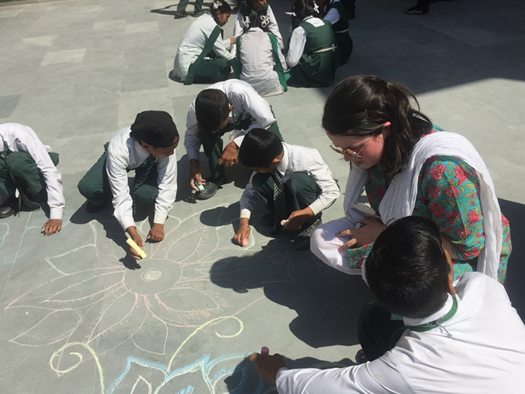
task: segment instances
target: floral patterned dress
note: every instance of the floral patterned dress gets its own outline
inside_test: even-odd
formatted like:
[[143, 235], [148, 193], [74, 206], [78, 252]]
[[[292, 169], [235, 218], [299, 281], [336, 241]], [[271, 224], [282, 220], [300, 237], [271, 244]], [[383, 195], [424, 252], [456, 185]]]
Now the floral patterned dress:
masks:
[[[478, 177], [474, 169], [457, 157], [447, 156], [436, 156], [428, 159], [423, 166], [419, 175], [418, 190], [413, 214], [425, 217], [436, 223], [442, 233], [451, 241], [453, 250], [459, 259], [453, 260], [455, 279], [467, 272], [476, 271], [477, 258], [484, 246], [485, 240], [479, 192], [480, 186]], [[365, 189], [371, 207], [378, 213], [380, 203], [389, 187], [377, 164], [369, 170]], [[508, 259], [512, 250], [509, 222], [502, 214], [503, 240], [498, 271], [498, 281], [504, 284], [506, 275]], [[371, 249], [372, 243], [359, 248], [349, 249], [350, 267], [359, 268]], [[430, 133], [445, 131], [435, 125]]]

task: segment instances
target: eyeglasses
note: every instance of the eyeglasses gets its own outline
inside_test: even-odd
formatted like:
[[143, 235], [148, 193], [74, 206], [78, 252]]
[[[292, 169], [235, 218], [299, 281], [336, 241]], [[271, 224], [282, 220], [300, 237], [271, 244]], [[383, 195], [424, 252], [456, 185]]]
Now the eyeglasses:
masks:
[[372, 136], [373, 135], [370, 135], [364, 145], [360, 148], [358, 152], [355, 152], [347, 148], [341, 148], [337, 147], [332, 144], [330, 146], [331, 149], [336, 152], [343, 155], [347, 155], [352, 159], [358, 160], [362, 160], [363, 158], [360, 154], [363, 150], [369, 141]]

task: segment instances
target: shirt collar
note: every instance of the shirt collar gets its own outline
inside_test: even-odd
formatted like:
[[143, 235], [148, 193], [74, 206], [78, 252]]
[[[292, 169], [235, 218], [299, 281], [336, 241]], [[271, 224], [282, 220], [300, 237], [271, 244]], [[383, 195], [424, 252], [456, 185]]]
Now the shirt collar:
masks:
[[449, 294], [447, 294], [447, 299], [444, 305], [440, 310], [433, 314], [427, 317], [423, 318], [413, 318], [403, 317], [404, 324], [407, 326], [417, 326], [429, 323], [437, 320], [446, 315], [451, 309], [453, 305], [453, 297]]
[[277, 169], [282, 176], [284, 176], [288, 167], [288, 156], [289, 158], [288, 150], [287, 146], [283, 143], [283, 156], [281, 160]]

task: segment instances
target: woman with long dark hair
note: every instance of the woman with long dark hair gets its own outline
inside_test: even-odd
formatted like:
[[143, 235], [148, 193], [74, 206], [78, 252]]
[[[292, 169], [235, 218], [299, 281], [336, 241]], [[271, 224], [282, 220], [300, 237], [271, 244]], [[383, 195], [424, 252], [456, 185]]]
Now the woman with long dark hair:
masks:
[[[508, 258], [511, 251], [510, 231], [507, 219], [502, 215], [489, 172], [479, 154], [466, 138], [433, 125], [428, 117], [412, 106], [411, 101], [417, 104], [415, 96], [403, 85], [385, 81], [373, 76], [354, 76], [341, 81], [329, 96], [324, 109], [323, 126], [332, 143], [332, 148], [351, 164], [345, 196], [345, 217], [320, 226], [312, 237], [312, 252], [326, 263], [343, 272], [360, 274], [360, 268], [378, 235], [394, 220], [411, 215], [424, 216], [436, 223], [440, 230], [444, 247], [453, 259], [455, 276], [470, 271], [480, 271], [504, 283]], [[366, 192], [370, 207], [357, 203], [362, 191]]]

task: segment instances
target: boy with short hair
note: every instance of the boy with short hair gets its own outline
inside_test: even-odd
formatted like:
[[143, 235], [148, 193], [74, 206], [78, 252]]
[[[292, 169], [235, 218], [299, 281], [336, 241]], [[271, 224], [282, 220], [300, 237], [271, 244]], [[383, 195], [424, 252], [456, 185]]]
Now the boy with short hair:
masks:
[[[203, 200], [210, 198], [217, 192], [219, 186], [226, 182], [224, 168], [233, 165], [237, 162], [237, 154], [242, 136], [254, 128], [264, 128], [274, 133], [282, 140], [278, 126], [270, 105], [256, 92], [252, 86], [243, 81], [237, 80], [229, 80], [217, 83], [200, 92], [188, 110], [185, 138], [184, 144], [190, 161], [190, 173], [189, 180], [191, 188], [197, 191], [196, 197]], [[201, 143], [209, 162], [210, 176], [206, 181], [202, 178], [199, 156], [199, 151]], [[230, 142], [223, 151], [222, 137], [226, 132], [233, 131]], [[201, 192], [198, 188], [199, 184], [205, 188]]]
[[[175, 150], [179, 142], [179, 134], [171, 116], [163, 111], [145, 111], [138, 114], [133, 124], [116, 132], [112, 139], [105, 146], [105, 152], [81, 180], [78, 185], [79, 192], [88, 200], [86, 207], [89, 212], [95, 212], [103, 208], [106, 203], [112, 199], [115, 217], [136, 244], [143, 249], [143, 242], [137, 231], [133, 215], [133, 204], [137, 202], [145, 204], [155, 202], [155, 213], [152, 227], [147, 236], [149, 242], [161, 242], [164, 238], [164, 224], [176, 198], [177, 188], [177, 162]], [[135, 170], [134, 183], [130, 191], [127, 173], [131, 170]], [[139, 258], [138, 253], [130, 246], [129, 251], [132, 257]]]
[[[250, 358], [256, 365], [260, 374], [267, 382], [277, 383], [277, 392], [290, 394], [341, 393], [417, 393], [422, 392], [465, 393], [525, 393], [525, 326], [512, 306], [504, 288], [495, 280], [479, 272], [468, 272], [455, 283], [451, 258], [443, 246], [439, 230], [433, 222], [421, 216], [410, 216], [398, 220], [386, 228], [378, 237], [364, 267], [367, 283], [379, 301], [364, 308], [358, 326], [358, 336], [364, 352], [365, 364], [344, 368], [326, 369], [287, 369], [282, 356], [253, 354]], [[402, 316], [403, 320], [393, 319], [392, 313]]]
[[233, 239], [242, 246], [246, 246], [250, 232], [249, 221], [253, 209], [258, 198], [262, 199], [274, 219], [274, 230], [275, 234], [283, 228], [287, 230], [304, 230], [295, 238], [294, 245], [299, 250], [309, 249], [310, 243], [310, 237], [313, 231], [321, 222], [322, 211], [332, 205], [339, 195], [339, 188], [329, 168], [316, 149], [282, 143], [276, 135], [264, 129], [253, 129], [243, 138], [238, 157], [240, 163], [254, 171], [240, 201], [241, 212], [239, 228]]
[[[0, 124], [0, 218], [6, 218], [16, 213], [22, 202], [29, 209], [40, 209], [40, 200], [43, 194], [47, 194], [47, 204], [49, 208], [49, 219], [42, 228], [41, 232], [46, 236], [53, 235], [61, 230], [63, 212], [65, 205], [65, 200], [63, 195], [61, 174], [56, 167], [58, 163], [58, 154], [51, 152], [51, 148], [43, 144], [35, 133], [30, 127], [15, 123]], [[18, 188], [22, 201], [17, 201], [16, 192]]]

